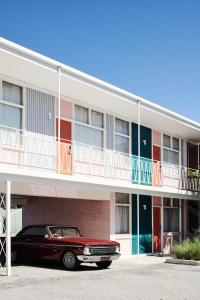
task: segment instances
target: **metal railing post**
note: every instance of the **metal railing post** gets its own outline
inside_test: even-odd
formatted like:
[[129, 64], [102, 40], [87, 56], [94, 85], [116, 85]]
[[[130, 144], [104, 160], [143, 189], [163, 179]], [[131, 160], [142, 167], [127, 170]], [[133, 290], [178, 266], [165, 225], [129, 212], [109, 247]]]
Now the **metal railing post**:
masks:
[[7, 276], [11, 276], [11, 208], [10, 210], [11, 204], [11, 183], [10, 181], [6, 181], [6, 272]]
[[60, 150], [60, 127], [61, 127], [60, 121], [60, 117], [61, 101], [61, 90], [60, 92], [61, 86], [61, 77], [60, 79], [61, 68], [62, 67], [58, 66], [58, 172], [60, 175], [61, 167]]

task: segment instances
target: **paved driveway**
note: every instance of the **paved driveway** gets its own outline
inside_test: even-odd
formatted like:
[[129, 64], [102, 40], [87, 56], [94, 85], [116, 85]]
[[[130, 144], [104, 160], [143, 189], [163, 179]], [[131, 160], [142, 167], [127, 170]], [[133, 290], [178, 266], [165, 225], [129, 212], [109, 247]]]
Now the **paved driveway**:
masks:
[[36, 300], [83, 299], [106, 299], [157, 300], [179, 300], [200, 299], [200, 267], [174, 265], [164, 264], [164, 258], [140, 256], [123, 259], [113, 263], [110, 269], [104, 270], [99, 270], [94, 266], [82, 266], [81, 271], [69, 272], [64, 270], [55, 265], [26, 265], [13, 267], [13, 276], [9, 278], [0, 275], [0, 300], [18, 299], [27, 300], [32, 299]]

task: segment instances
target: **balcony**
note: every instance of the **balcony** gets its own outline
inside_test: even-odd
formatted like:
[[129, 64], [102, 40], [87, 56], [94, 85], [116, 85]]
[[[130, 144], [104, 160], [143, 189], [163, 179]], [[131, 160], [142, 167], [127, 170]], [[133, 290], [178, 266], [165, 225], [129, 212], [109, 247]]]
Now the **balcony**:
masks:
[[48, 136], [36, 133], [0, 126], [0, 169], [12, 172], [14, 170], [27, 170], [31, 175], [38, 172], [58, 174], [69, 176], [79, 175], [91, 178], [104, 178], [120, 180], [135, 184], [145, 185], [159, 187], [166, 187], [180, 190], [195, 191], [200, 191], [199, 172], [196, 170], [192, 170], [185, 167], [170, 164], [141, 157], [126, 154], [112, 150], [93, 146], [73, 141], [62, 141], [59, 143], [55, 137]]

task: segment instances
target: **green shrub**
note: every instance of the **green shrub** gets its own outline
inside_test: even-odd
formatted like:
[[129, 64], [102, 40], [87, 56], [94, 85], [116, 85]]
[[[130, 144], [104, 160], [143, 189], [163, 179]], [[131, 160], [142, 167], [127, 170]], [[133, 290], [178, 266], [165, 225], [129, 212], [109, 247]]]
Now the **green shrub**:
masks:
[[188, 239], [182, 242], [175, 245], [174, 246], [172, 250], [172, 252], [175, 256], [175, 257], [179, 259], [194, 260], [200, 260], [200, 239], [198, 238], [197, 238], [190, 240]]

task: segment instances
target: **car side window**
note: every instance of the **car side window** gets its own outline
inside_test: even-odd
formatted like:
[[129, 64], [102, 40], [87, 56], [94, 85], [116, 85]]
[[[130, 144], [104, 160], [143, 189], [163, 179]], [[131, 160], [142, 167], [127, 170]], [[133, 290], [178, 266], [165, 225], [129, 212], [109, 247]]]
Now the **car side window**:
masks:
[[22, 236], [36, 236], [45, 237], [46, 234], [48, 234], [46, 228], [44, 227], [30, 227], [32, 228], [27, 228], [23, 233], [22, 231]]

